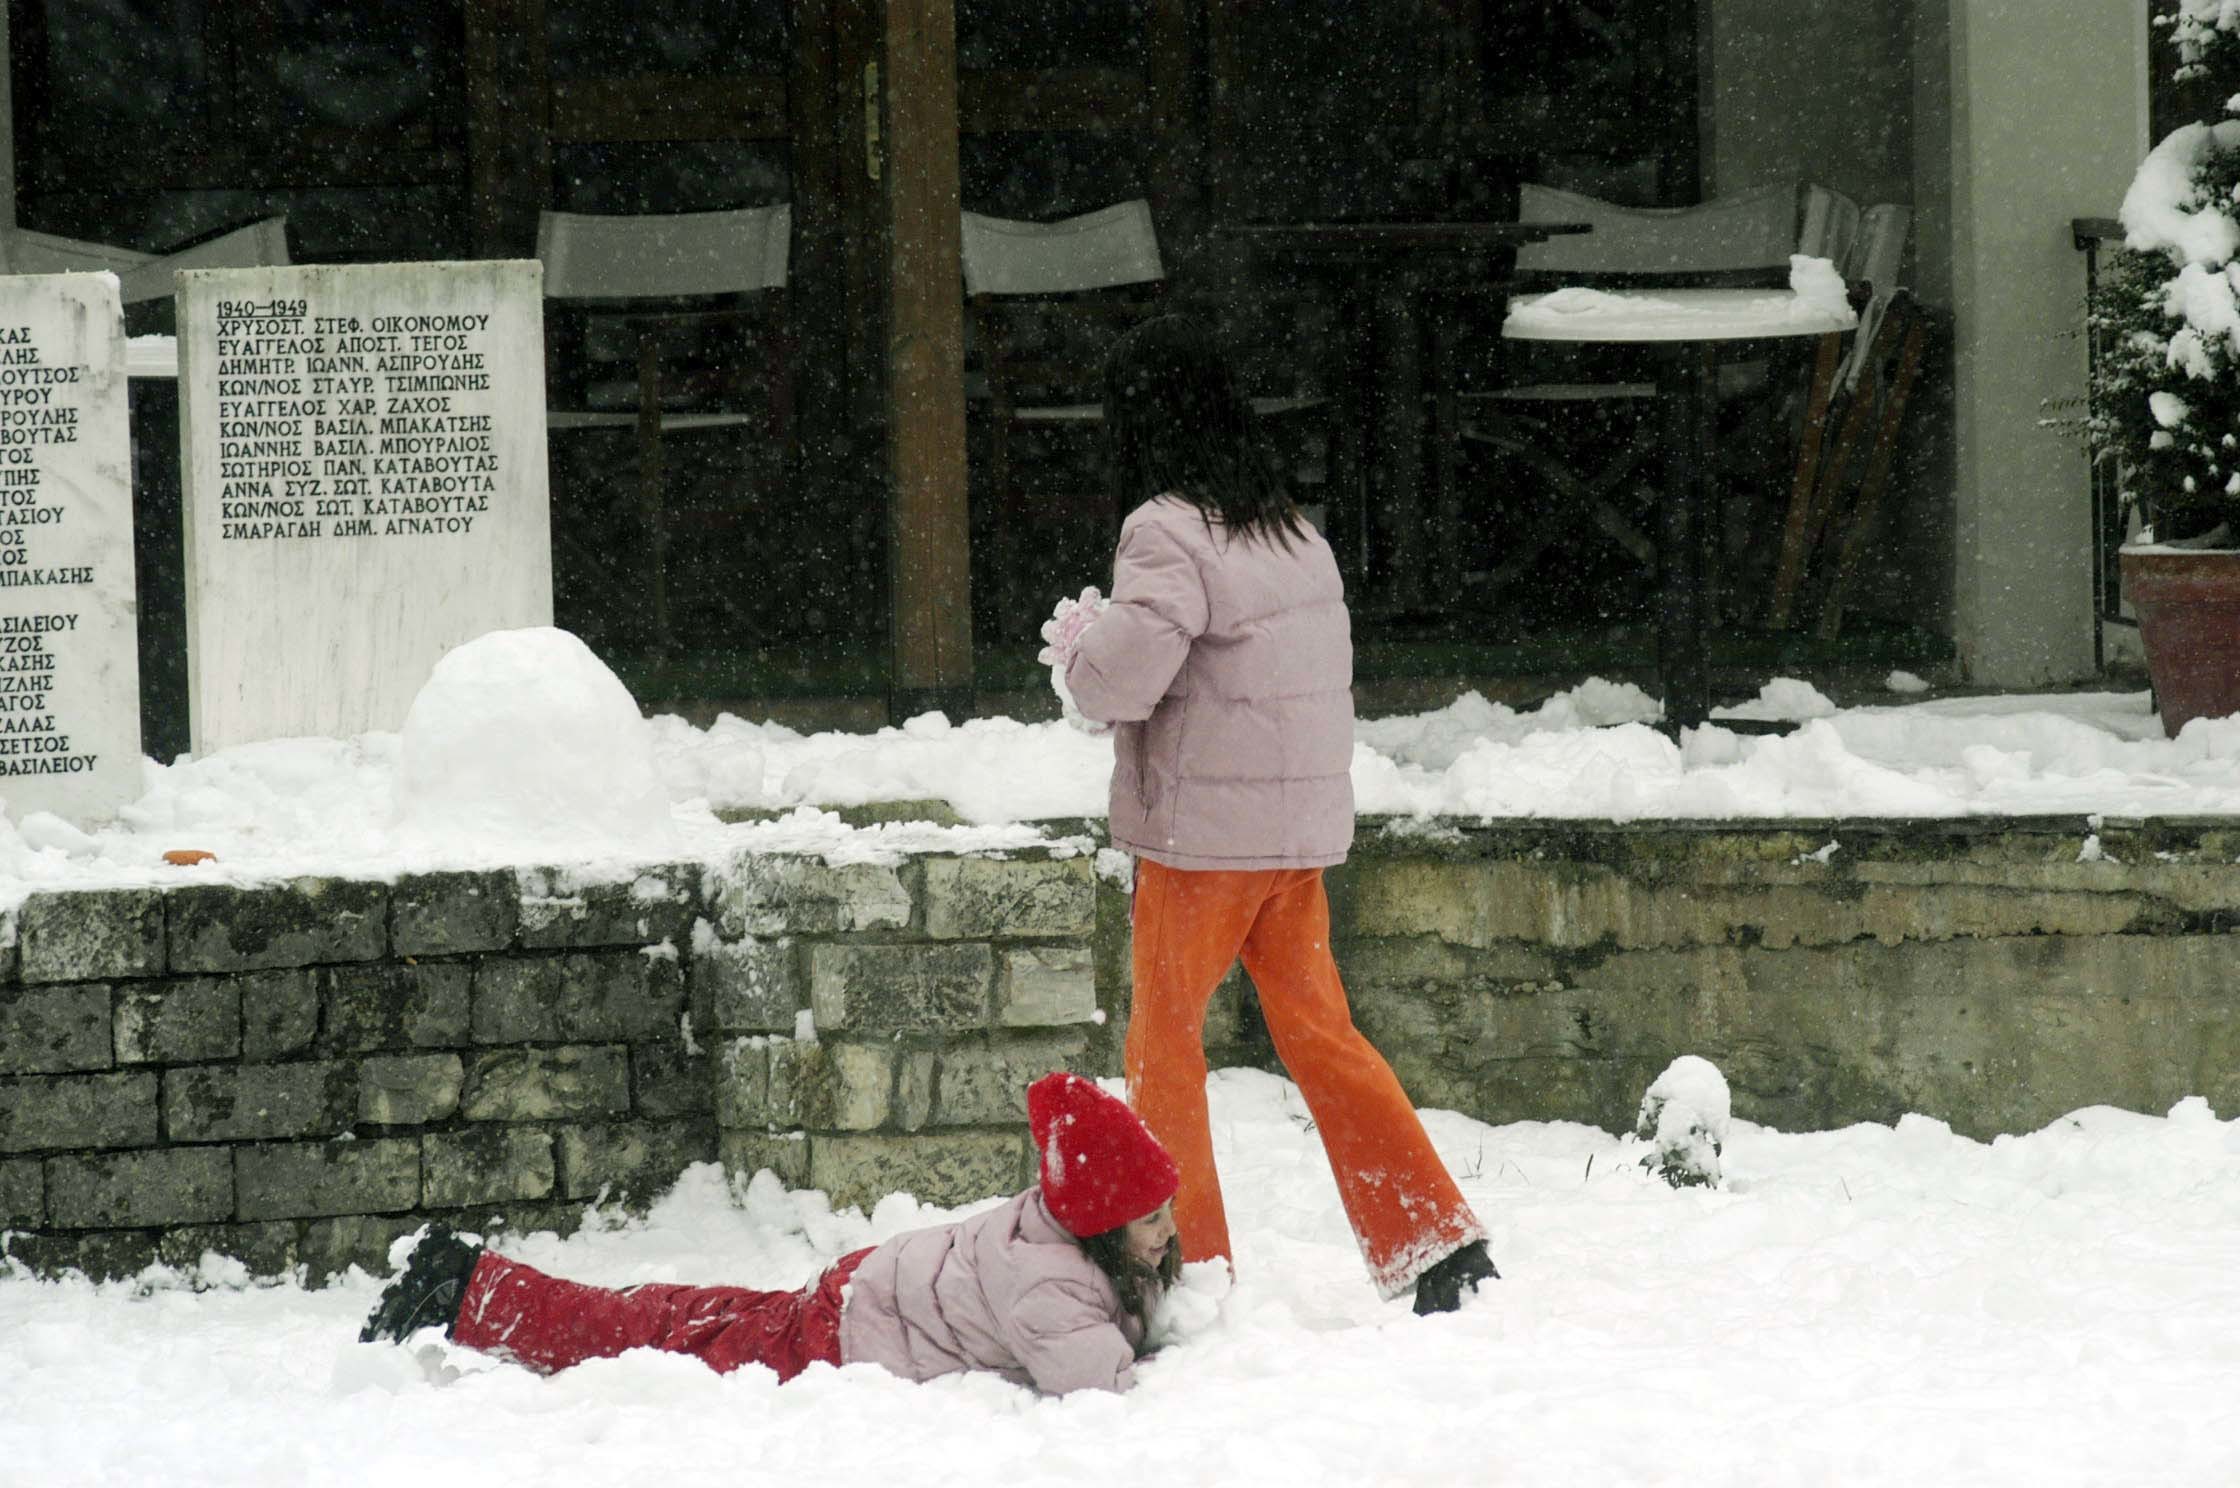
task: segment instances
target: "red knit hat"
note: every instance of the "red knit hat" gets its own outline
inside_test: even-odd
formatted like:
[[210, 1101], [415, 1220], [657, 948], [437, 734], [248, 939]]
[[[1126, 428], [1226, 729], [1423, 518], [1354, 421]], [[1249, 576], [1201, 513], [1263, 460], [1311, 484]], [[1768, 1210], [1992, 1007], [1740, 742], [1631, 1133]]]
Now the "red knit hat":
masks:
[[1027, 1091], [1030, 1128], [1041, 1158], [1040, 1175], [1043, 1198], [1052, 1215], [1077, 1238], [1102, 1233], [1147, 1215], [1174, 1196], [1179, 1186], [1179, 1169], [1170, 1156], [1126, 1104], [1102, 1091], [1095, 1083], [1068, 1073], [1054, 1072], [1036, 1081]]

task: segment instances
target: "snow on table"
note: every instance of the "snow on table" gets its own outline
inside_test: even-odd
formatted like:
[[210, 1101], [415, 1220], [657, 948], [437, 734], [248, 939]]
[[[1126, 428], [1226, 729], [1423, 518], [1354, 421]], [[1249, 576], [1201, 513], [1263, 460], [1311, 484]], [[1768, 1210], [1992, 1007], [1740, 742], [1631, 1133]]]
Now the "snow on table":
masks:
[[1511, 306], [1502, 333], [1510, 339], [1594, 342], [1655, 342], [1746, 339], [1820, 334], [1851, 329], [1857, 320], [1847, 309], [1839, 314], [1787, 290], [1714, 288], [1641, 290], [1607, 290], [1569, 286], [1546, 294], [1519, 297]]
[[1548, 293], [1520, 296], [1511, 302], [1502, 333], [1509, 339], [1574, 342], [1665, 342], [1750, 339], [1825, 334], [1853, 329], [1858, 321], [1847, 300], [1842, 279], [1826, 259], [1793, 255], [1788, 288], [1689, 288], [1609, 289], [1570, 285]]

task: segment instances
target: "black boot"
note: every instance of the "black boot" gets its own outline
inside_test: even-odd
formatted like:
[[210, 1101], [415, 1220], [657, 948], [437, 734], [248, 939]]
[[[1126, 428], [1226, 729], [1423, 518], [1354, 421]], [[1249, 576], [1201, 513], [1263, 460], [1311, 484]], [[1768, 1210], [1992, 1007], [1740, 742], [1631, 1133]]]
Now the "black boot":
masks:
[[449, 1336], [469, 1279], [483, 1253], [483, 1247], [471, 1244], [447, 1227], [432, 1223], [411, 1254], [407, 1266], [383, 1291], [359, 1336], [362, 1343], [382, 1338], [400, 1342], [419, 1329], [440, 1322]]
[[1418, 1316], [1458, 1310], [1465, 1288], [1475, 1294], [1480, 1281], [1500, 1278], [1483, 1241], [1473, 1241], [1455, 1250], [1428, 1268], [1418, 1279], [1413, 1310]]

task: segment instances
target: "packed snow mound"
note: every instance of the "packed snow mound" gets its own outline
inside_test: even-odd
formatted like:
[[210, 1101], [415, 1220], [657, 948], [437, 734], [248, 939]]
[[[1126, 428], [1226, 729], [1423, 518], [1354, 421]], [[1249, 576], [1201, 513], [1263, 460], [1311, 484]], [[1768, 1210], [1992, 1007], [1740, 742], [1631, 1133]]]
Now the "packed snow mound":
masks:
[[667, 835], [671, 805], [656, 766], [650, 730], [628, 688], [576, 636], [555, 627], [490, 632], [452, 650], [437, 663], [408, 712], [402, 731], [395, 794], [399, 824], [409, 832], [455, 839], [476, 837], [625, 840], [648, 845]]
[[[619, 756], [574, 724], [553, 724], [593, 662], [544, 655], [511, 667], [469, 654], [448, 665], [486, 667], [487, 687], [448, 669], [413, 724], [413, 774], [399, 783], [404, 740], [398, 732], [263, 741], [144, 767], [145, 793], [109, 822], [75, 827], [48, 816], [0, 826], [0, 912], [38, 887], [137, 887], [181, 881], [165, 851], [198, 848], [216, 856], [188, 872], [241, 882], [324, 875], [367, 877], [525, 865], [599, 865], [609, 881], [649, 863], [763, 852], [892, 865], [921, 852], [1096, 851], [1072, 821], [1105, 815], [1114, 743], [1064, 725], [988, 717], [952, 724], [936, 712], [875, 732], [807, 732], [727, 715], [702, 728], [676, 715], [648, 719], [642, 729], [670, 804], [667, 817], [624, 810]], [[2240, 814], [2240, 717], [2195, 721], [2168, 739], [2145, 691], [1969, 696], [1846, 707], [1778, 735], [1741, 734], [1713, 722], [1677, 743], [1649, 726], [1661, 709], [1639, 686], [1593, 679], [1523, 710], [1469, 692], [1430, 712], [1357, 720], [1351, 776], [1358, 811], [1392, 831], [1452, 832], [1451, 818], [1610, 820], [2049, 816], [2200, 816]], [[887, 820], [852, 826], [838, 812], [861, 804], [944, 800], [967, 825]], [[547, 747], [568, 750], [558, 787], [511, 811], [504, 808]], [[649, 823], [647, 836], [555, 840], [605, 818]], [[633, 759], [637, 737], [613, 677], [594, 675], [616, 702], [610, 718]], [[1793, 714], [1814, 704], [1803, 683], [1775, 677], [1765, 689]], [[466, 740], [484, 726], [504, 758], [479, 762]], [[1099, 871], [1125, 883], [1125, 857]], [[766, 819], [727, 823], [744, 809]]]
[[1777, 677], [1764, 684], [1757, 698], [1739, 705], [1713, 709], [1713, 718], [1760, 719], [1801, 721], [1835, 716], [1839, 711], [1836, 705], [1809, 682], [1799, 678]]
[[1790, 256], [1790, 287], [1798, 299], [1793, 317], [1801, 320], [1828, 315], [1843, 317], [1850, 313], [1847, 285], [1832, 261], [1826, 258], [1800, 254]]
[[1709, 1060], [1686, 1054], [1678, 1058], [1649, 1086], [1638, 1111], [1635, 1135], [1653, 1142], [1656, 1150], [1642, 1161], [1674, 1187], [1718, 1186], [1722, 1178], [1721, 1161], [1731, 1116], [1731, 1094], [1723, 1074]]
[[768, 759], [772, 751], [801, 744], [803, 735], [778, 723], [754, 724], [725, 711], [703, 730], [675, 714], [658, 714], [648, 719], [656, 760], [672, 800], [685, 802], [699, 797], [713, 809], [769, 808], [776, 804], [766, 780]]

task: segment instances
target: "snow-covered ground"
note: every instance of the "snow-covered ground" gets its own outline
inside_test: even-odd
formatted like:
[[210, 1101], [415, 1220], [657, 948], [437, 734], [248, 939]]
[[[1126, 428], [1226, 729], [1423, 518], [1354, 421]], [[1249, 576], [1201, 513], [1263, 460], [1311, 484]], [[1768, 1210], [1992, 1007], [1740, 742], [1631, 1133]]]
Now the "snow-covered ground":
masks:
[[[1926, 1118], [1803, 1136], [1732, 1122], [1722, 1190], [1667, 1188], [1636, 1165], [1649, 1144], [1574, 1125], [1487, 1126], [1449, 1112], [1425, 1113], [1434, 1141], [1491, 1229], [1503, 1279], [1453, 1317], [1421, 1319], [1370, 1291], [1295, 1087], [1260, 1072], [1225, 1071], [1212, 1082], [1218, 1149], [1239, 1252], [1239, 1282], [1193, 1267], [1136, 1393], [1044, 1401], [986, 1375], [911, 1386], [868, 1366], [817, 1370], [781, 1389], [760, 1369], [720, 1378], [692, 1360], [642, 1352], [545, 1379], [421, 1336], [416, 1349], [354, 1342], [379, 1283], [359, 1274], [326, 1291], [243, 1283], [215, 1262], [199, 1277], [152, 1274], [138, 1286], [0, 1279], [0, 1481], [30, 1485], [541, 1485], [1064, 1485], [1688, 1485], [2231, 1485], [2240, 1475], [2240, 1126], [2189, 1100], [2163, 1118], [2089, 1108], [2032, 1135], [1979, 1145]], [[694, 1169], [647, 1220], [506, 1243], [534, 1264], [593, 1281], [693, 1280], [790, 1287], [845, 1250], [945, 1216], [897, 1196], [866, 1217], [759, 1178], [736, 1203], [706, 1167]]]
[[[1049, 839], [1036, 820], [1103, 816], [1113, 744], [1063, 724], [990, 719], [953, 724], [937, 713], [873, 733], [804, 733], [726, 715], [704, 730], [670, 715], [642, 721], [618, 681], [570, 636], [546, 630], [486, 637], [444, 659], [400, 734], [268, 741], [166, 765], [145, 763], [146, 791], [113, 822], [86, 830], [39, 813], [0, 827], [0, 908], [41, 885], [179, 883], [193, 874], [238, 881], [317, 873], [378, 877], [435, 868], [561, 863], [595, 870], [742, 850], [820, 853], [839, 861], [891, 860], [908, 851], [1017, 848]], [[1352, 771], [1363, 813], [1474, 818], [1845, 818], [2052, 814], [2127, 816], [2240, 813], [2240, 718], [2198, 722], [2166, 740], [2143, 692], [1921, 699], [1918, 680], [1892, 673], [1887, 704], [1839, 708], [1805, 682], [1776, 678], [1733, 716], [1800, 720], [1787, 734], [1741, 734], [1714, 722], [1676, 744], [1653, 727], [1659, 708], [1639, 687], [1593, 680], [1522, 712], [1468, 693], [1434, 712], [1360, 721]], [[944, 800], [967, 825], [848, 827], [833, 810], [877, 801]], [[216, 857], [187, 869], [165, 864], [167, 850], [200, 850]], [[744, 809], [775, 819], [728, 824], [717, 813]]]

